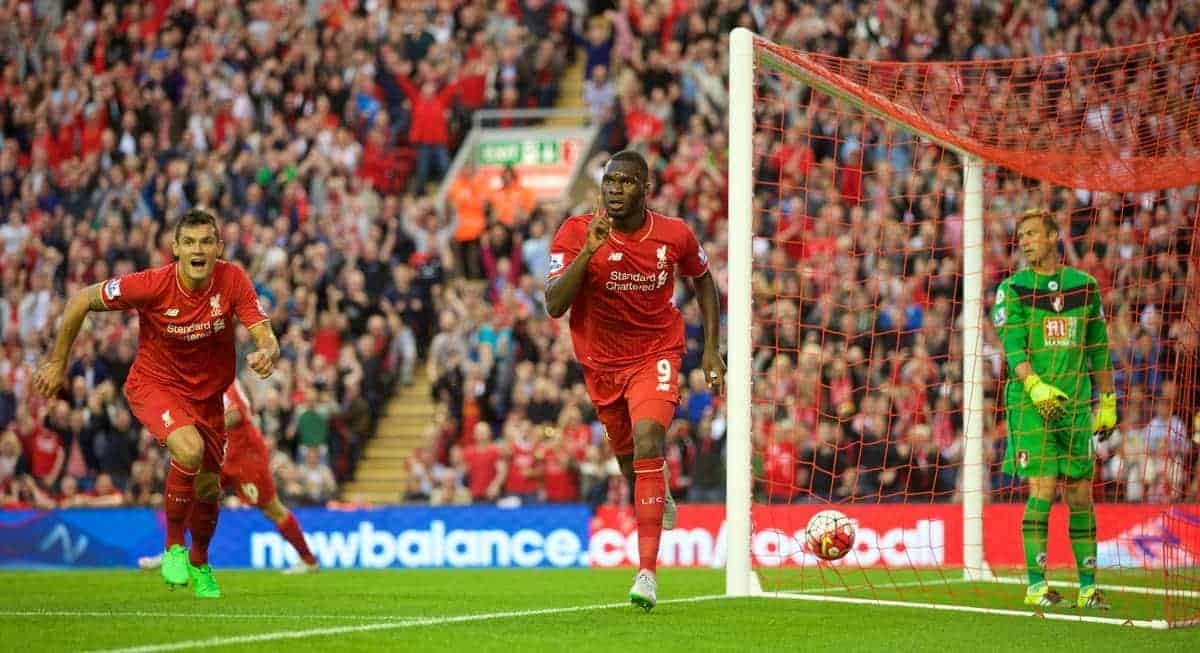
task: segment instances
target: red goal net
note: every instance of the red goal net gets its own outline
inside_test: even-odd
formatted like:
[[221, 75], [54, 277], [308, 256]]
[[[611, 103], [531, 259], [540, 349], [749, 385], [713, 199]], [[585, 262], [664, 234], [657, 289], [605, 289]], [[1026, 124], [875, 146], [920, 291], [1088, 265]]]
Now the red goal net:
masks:
[[[1014, 236], [1018, 216], [1032, 208], [1048, 208], [1059, 225], [1063, 263], [1095, 277], [1101, 293], [1118, 397], [1119, 426], [1108, 440], [1094, 443], [1098, 582], [1115, 606], [1109, 616], [1157, 625], [1186, 623], [1200, 616], [1200, 462], [1200, 393], [1197, 389], [1200, 308], [1200, 34], [1139, 46], [1021, 60], [918, 64], [854, 61], [796, 51], [756, 40], [753, 115], [752, 411], [753, 491], [751, 560], [766, 590], [1020, 610], [1026, 580], [1021, 525], [1028, 485], [1002, 468], [1007, 435], [1004, 389], [1009, 370], [990, 315], [998, 283], [1025, 265]], [[983, 162], [980, 356], [983, 367], [983, 402], [970, 405], [963, 372], [964, 266], [964, 161], [968, 154]], [[808, 517], [826, 507], [840, 510], [858, 522], [856, 549], [836, 564], [819, 561], [802, 546]], [[1047, 566], [1051, 584], [1074, 602], [1076, 570], [1061, 493], [1050, 516]], [[964, 541], [981, 528], [988, 583], [964, 581]], [[980, 513], [963, 516], [968, 474], [980, 474], [984, 504]], [[984, 464], [964, 464], [968, 425], [980, 425]]]

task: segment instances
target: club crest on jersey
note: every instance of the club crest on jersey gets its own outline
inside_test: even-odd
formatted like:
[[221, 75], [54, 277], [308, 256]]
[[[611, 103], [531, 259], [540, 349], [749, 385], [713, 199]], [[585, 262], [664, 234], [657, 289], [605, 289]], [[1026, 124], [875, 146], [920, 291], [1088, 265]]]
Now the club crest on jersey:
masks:
[[1021, 450], [1017, 452], [1017, 462], [1019, 467], [1023, 469], [1028, 466], [1029, 462], [1029, 452], [1025, 450]]
[[161, 416], [162, 421], [165, 427], [170, 427], [174, 424], [174, 420], [169, 410], [165, 410]]
[[662, 245], [656, 249], [657, 265], [659, 270], [665, 269], [667, 265], [666, 255], [667, 253], [667, 245]]
[[112, 300], [118, 298], [121, 294], [121, 282], [119, 278], [113, 278], [106, 282], [104, 286], [104, 294], [107, 299]]
[[210, 297], [210, 303], [211, 315], [214, 317], [218, 317], [222, 315], [222, 312], [220, 302], [220, 292]]
[[1057, 293], [1053, 298], [1051, 304], [1053, 309], [1057, 312], [1061, 312], [1065, 304], [1065, 301], [1062, 293]]

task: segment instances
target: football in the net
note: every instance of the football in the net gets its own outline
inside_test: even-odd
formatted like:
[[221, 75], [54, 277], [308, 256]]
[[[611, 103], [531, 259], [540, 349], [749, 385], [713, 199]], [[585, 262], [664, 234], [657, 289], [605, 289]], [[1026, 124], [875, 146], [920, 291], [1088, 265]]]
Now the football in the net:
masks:
[[844, 514], [836, 510], [824, 510], [814, 515], [808, 522], [805, 532], [807, 549], [816, 556], [825, 560], [837, 560], [845, 556], [853, 547], [856, 535], [856, 529], [854, 523]]

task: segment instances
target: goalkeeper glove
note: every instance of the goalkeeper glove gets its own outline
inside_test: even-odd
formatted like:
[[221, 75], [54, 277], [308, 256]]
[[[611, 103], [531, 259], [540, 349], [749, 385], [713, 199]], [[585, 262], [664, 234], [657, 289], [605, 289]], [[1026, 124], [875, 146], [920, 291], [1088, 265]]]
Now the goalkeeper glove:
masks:
[[1064, 402], [1068, 397], [1063, 391], [1042, 381], [1036, 374], [1029, 374], [1023, 381], [1024, 388], [1029, 395], [1036, 409], [1046, 422], [1052, 422], [1061, 419], [1065, 413]]
[[1115, 393], [1100, 393], [1098, 409], [1093, 417], [1093, 430], [1096, 434], [1100, 442], [1106, 440], [1116, 426], [1117, 418], [1116, 397]]

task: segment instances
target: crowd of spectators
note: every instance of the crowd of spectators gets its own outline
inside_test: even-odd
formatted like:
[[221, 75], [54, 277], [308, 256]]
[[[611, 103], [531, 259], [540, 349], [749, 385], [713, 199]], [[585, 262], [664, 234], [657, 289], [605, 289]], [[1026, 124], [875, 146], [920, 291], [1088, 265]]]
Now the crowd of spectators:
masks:
[[[515, 178], [494, 193], [451, 192], [447, 211], [433, 197], [475, 109], [549, 106], [559, 97], [562, 72], [578, 57], [587, 72], [581, 101], [601, 129], [600, 150], [586, 172], [596, 178], [605, 153], [635, 147], [651, 162], [653, 209], [685, 218], [705, 243], [719, 288], [726, 288], [726, 58], [729, 29], [741, 25], [789, 46], [844, 56], [879, 60], [996, 59], [1125, 44], [1200, 30], [1200, 10], [1181, 2], [974, 2], [677, 0], [653, 3], [540, 0], [170, 2], [0, 2], [0, 429], [0, 502], [7, 505], [154, 504], [161, 501], [164, 454], [131, 418], [119, 391], [135, 351], [136, 321], [131, 314], [93, 314], [73, 354], [70, 391], [58, 401], [39, 401], [27, 384], [69, 293], [117, 274], [170, 262], [168, 225], [187, 207], [210, 206], [224, 219], [225, 256], [246, 266], [271, 313], [285, 356], [270, 381], [242, 377], [272, 451], [271, 465], [285, 501], [322, 503], [348, 478], [388, 396], [424, 366], [438, 409], [426, 442], [409, 460], [404, 500], [437, 503], [560, 501], [624, 504], [629, 496], [584, 390], [564, 324], [546, 318], [541, 295], [550, 239], [572, 207], [528, 201]], [[760, 134], [757, 288], [767, 294], [756, 327], [756, 486], [764, 501], [953, 500], [962, 426], [955, 237], [961, 223], [958, 170], [941, 154], [863, 117], [799, 103], [765, 110], [761, 121], [786, 128]], [[1015, 215], [1045, 201], [1073, 226], [1069, 256], [1104, 285], [1123, 409], [1121, 434], [1103, 454], [1103, 491], [1125, 500], [1161, 500], [1196, 494], [1194, 419], [1171, 371], [1183, 334], [1178, 319], [1197, 200], [1195, 187], [1148, 198], [1051, 191], [999, 176], [989, 186], [987, 288], [1020, 263], [1010, 244]], [[671, 488], [682, 501], [718, 501], [723, 495], [725, 423], [721, 404], [698, 376], [701, 319], [685, 282], [676, 298], [688, 324], [682, 403], [667, 436]], [[983, 417], [993, 463], [1005, 437], [993, 390]], [[988, 333], [990, 383], [1003, 375], [994, 334]], [[1013, 479], [993, 473], [997, 498], [1017, 495]], [[831, 138], [801, 142], [806, 127]], [[781, 179], [805, 192], [779, 194]], [[860, 175], [845, 173], [854, 156]]]

